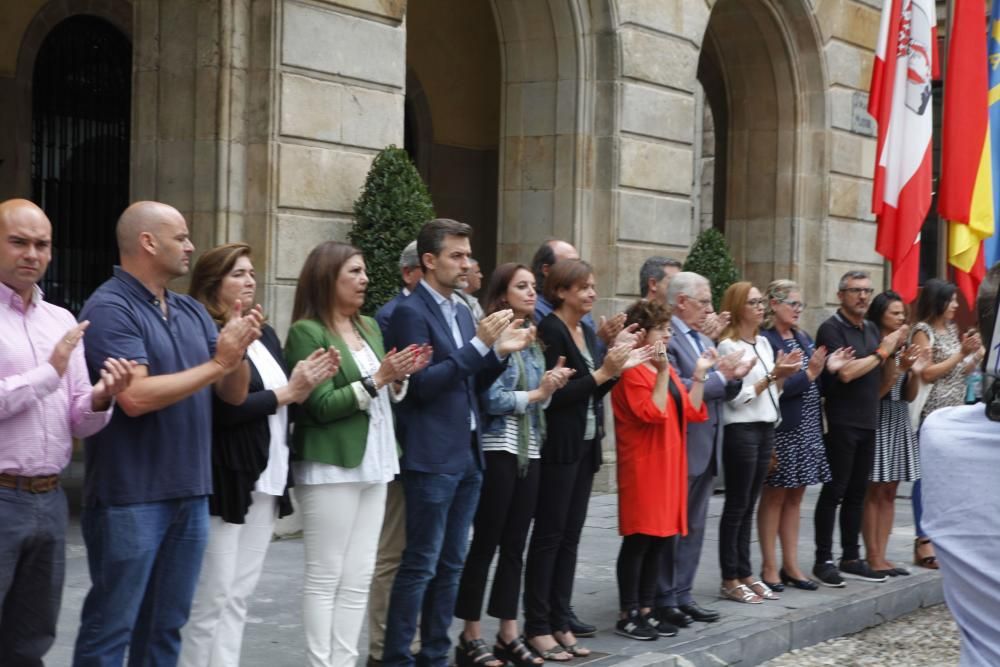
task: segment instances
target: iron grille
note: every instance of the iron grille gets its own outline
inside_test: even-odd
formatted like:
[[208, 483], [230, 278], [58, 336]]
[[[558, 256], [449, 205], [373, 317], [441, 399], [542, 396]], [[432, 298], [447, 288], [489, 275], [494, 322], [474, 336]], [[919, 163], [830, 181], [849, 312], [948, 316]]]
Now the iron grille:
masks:
[[81, 15], [63, 20], [47, 35], [39, 51], [33, 74], [32, 107], [32, 199], [44, 209], [53, 225], [53, 259], [41, 285], [47, 300], [78, 313], [90, 293], [109, 276], [118, 256], [114, 231], [116, 220], [129, 201], [129, 157], [132, 49], [128, 38], [107, 21], [96, 17]]

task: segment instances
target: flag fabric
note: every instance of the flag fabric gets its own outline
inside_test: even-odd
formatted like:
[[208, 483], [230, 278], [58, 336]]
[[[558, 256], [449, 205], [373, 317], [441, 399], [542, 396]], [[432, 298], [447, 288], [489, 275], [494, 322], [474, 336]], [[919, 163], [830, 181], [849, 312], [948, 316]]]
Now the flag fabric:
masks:
[[878, 39], [869, 100], [869, 112], [878, 124], [877, 146], [872, 207], [878, 222], [876, 250], [892, 264], [892, 287], [908, 302], [916, 298], [919, 274], [920, 230], [930, 207], [932, 174], [932, 125], [931, 84], [935, 69], [934, 34], [936, 17], [934, 0], [885, 0]]
[[978, 286], [985, 274], [983, 250], [983, 240], [994, 235], [994, 183], [989, 91], [990, 65], [987, 55], [987, 38], [984, 24], [986, 13], [985, 0], [955, 0], [949, 42], [942, 124], [942, 157], [938, 212], [949, 224], [949, 262], [953, 268], [955, 281], [969, 305], [973, 305]]
[[992, 155], [994, 234], [984, 241], [983, 251], [985, 256], [984, 267], [990, 267], [1000, 259], [1000, 236], [997, 232], [996, 226], [1000, 216], [1000, 1], [994, 0], [991, 4], [989, 27], [987, 37], [988, 49], [989, 95], [989, 126]]

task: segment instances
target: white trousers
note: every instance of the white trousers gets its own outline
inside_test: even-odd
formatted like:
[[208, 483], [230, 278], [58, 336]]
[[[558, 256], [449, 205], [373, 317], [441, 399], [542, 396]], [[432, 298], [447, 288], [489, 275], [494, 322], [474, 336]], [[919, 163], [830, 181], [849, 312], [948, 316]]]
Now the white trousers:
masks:
[[387, 487], [386, 483], [335, 483], [298, 486], [296, 490], [302, 514], [305, 557], [304, 616], [308, 665], [312, 667], [354, 667], [358, 657], [358, 642], [365, 615], [384, 513]]
[[246, 515], [244, 524], [230, 524], [215, 516], [210, 517], [209, 536], [197, 587], [188, 621], [181, 630], [182, 645], [178, 663], [179, 667], [235, 667], [239, 665], [242, 640], [247, 611], [247, 601], [257, 585], [272, 536], [276, 517], [276, 496], [253, 492], [251, 504]]

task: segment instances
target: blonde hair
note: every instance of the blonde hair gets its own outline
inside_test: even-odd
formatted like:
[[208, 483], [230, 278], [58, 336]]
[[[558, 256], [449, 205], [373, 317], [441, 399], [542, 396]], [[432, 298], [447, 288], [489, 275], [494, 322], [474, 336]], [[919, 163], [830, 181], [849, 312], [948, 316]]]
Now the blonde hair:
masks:
[[762, 328], [769, 329], [774, 327], [774, 310], [772, 304], [772, 300], [783, 301], [787, 299], [790, 293], [795, 292], [801, 292], [800, 287], [794, 281], [786, 279], [779, 279], [771, 282], [767, 287], [765, 295], [765, 305], [766, 309]]

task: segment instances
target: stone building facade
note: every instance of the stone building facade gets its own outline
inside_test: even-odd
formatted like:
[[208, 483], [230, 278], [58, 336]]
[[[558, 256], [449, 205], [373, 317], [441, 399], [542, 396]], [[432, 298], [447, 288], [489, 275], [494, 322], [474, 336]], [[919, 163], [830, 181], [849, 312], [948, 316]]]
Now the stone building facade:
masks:
[[[199, 249], [234, 239], [252, 243], [266, 306], [281, 333], [287, 326], [296, 276], [307, 252], [320, 240], [347, 238], [353, 204], [375, 153], [388, 144], [406, 145], [430, 187], [439, 214], [464, 220], [476, 227], [475, 251], [488, 267], [499, 261], [527, 261], [540, 241], [552, 236], [571, 240], [596, 267], [603, 311], [622, 306], [638, 293], [637, 268], [650, 253], [682, 257], [703, 226], [723, 228], [743, 275], [761, 285], [778, 276], [800, 281], [814, 322], [834, 299], [837, 277], [848, 267], [866, 267], [882, 285], [884, 264], [874, 250], [875, 226], [870, 207], [875, 128], [864, 110], [881, 3], [876, 0], [20, 0], [0, 6], [0, 197], [32, 196], [39, 159], [34, 153], [32, 75], [56, 25], [78, 14], [100, 17], [132, 44], [127, 198], [165, 200], [185, 213]], [[57, 254], [75, 247], [56, 237]], [[87, 225], [114, 226], [107, 215]]]

